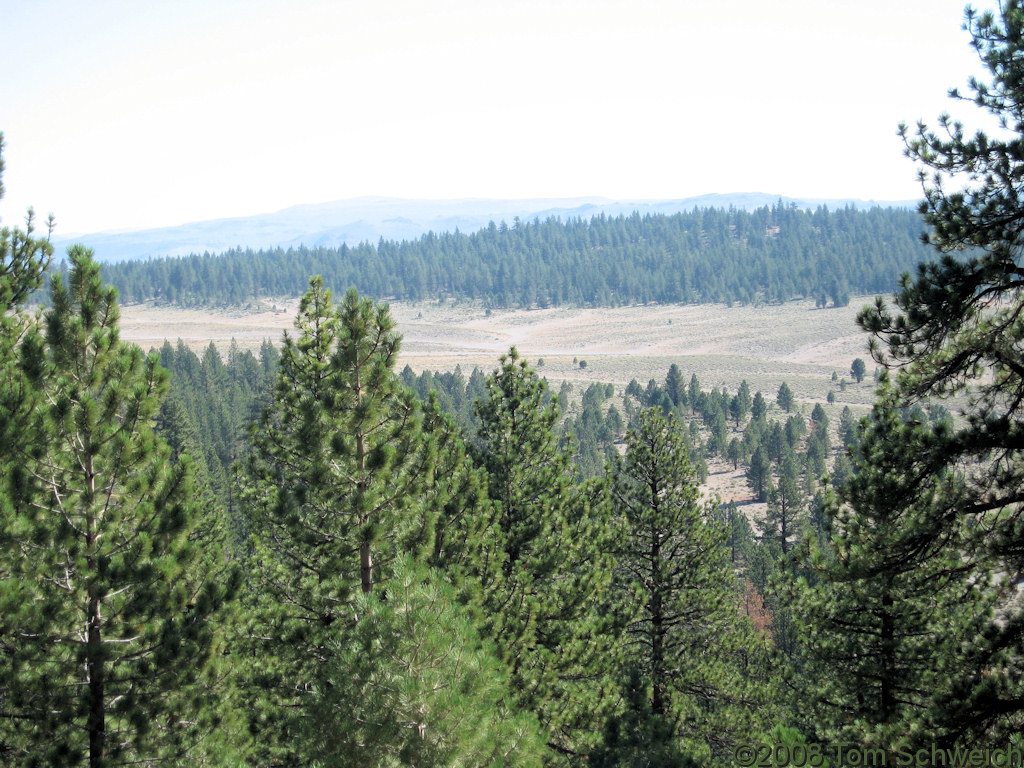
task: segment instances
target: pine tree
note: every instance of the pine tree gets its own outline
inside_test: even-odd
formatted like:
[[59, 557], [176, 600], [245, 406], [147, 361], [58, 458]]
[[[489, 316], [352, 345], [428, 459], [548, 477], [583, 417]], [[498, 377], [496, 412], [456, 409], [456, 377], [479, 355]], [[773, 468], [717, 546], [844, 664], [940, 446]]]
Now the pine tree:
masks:
[[776, 466], [780, 466], [785, 457], [792, 452], [792, 446], [782, 425], [776, 421], [772, 421], [765, 443], [765, 448], [766, 458], [774, 462]]
[[740, 397], [737, 395], [730, 399], [729, 404], [729, 412], [734, 421], [736, 428], [739, 429], [741, 420], [747, 415], [743, 410]]
[[866, 373], [866, 365], [863, 359], [858, 357], [859, 358], [854, 359], [851, 365], [850, 373], [851, 375], [857, 383], [861, 383]]
[[815, 737], [828, 741], [851, 740], [888, 751], [891, 762], [900, 743], [917, 747], [938, 743], [948, 748], [958, 742], [956, 721], [963, 711], [949, 712], [950, 699], [971, 673], [967, 641], [982, 633], [991, 616], [995, 593], [982, 563], [969, 564], [963, 557], [971, 533], [964, 524], [949, 530], [947, 538], [925, 558], [907, 558], [908, 549], [918, 545], [919, 526], [937, 497], [958, 495], [955, 479], [936, 464], [928, 428], [900, 419], [894, 393], [885, 383], [867, 426], [856, 461], [856, 474], [841, 488], [839, 501], [830, 495], [822, 501], [830, 539], [807, 540], [801, 553], [806, 572], [790, 587], [799, 641], [802, 682], [797, 703]]
[[733, 464], [734, 470], [738, 470], [738, 466], [739, 462], [742, 457], [742, 445], [738, 438], [732, 438], [727, 445], [726, 458]]
[[627, 455], [615, 470], [614, 503], [625, 529], [618, 554], [619, 587], [636, 599], [639, 611], [629, 626], [630, 661], [649, 692], [649, 714], [654, 723], [668, 723], [681, 750], [702, 762], [727, 756], [734, 742], [750, 736], [761, 705], [756, 682], [746, 683], [739, 659], [746, 651], [756, 655], [758, 640], [739, 615], [738, 588], [730, 577], [729, 554], [725, 546], [728, 533], [717, 520], [713, 505], [701, 502], [699, 489], [689, 462], [687, 448], [674, 418], [665, 418], [656, 408], [641, 413], [627, 436]]
[[437, 518], [433, 540], [433, 549], [425, 561], [456, 589], [460, 603], [472, 609], [481, 628], [490, 626], [486, 606], [492, 597], [501, 591], [506, 571], [503, 533], [498, 521], [499, 509], [488, 496], [486, 472], [471, 461], [461, 432], [449, 415], [443, 412], [432, 392], [424, 409], [424, 428], [437, 440], [437, 456], [435, 466], [435, 492], [442, 504]]
[[258, 603], [254, 609], [252, 653], [259, 659], [253, 690], [266, 689], [267, 695], [252, 702], [264, 756], [299, 763], [306, 759], [294, 739], [308, 731], [308, 718], [322, 686], [322, 668], [330, 657], [328, 639], [353, 630], [359, 618], [353, 607], [356, 591], [367, 595], [388, 578], [391, 560], [405, 551], [424, 558], [430, 550], [437, 505], [426, 489], [433, 475], [434, 445], [421, 429], [421, 414], [412, 392], [404, 388], [393, 371], [400, 341], [386, 306], [377, 306], [350, 289], [337, 311], [321, 278], [314, 278], [300, 304], [297, 320], [298, 338], [285, 336], [274, 399], [253, 436], [253, 452], [246, 467], [243, 502], [249, 513], [256, 555]]
[[840, 415], [838, 430], [839, 437], [844, 447], [848, 448], [855, 447], [857, 440], [858, 425], [849, 406], [844, 406], [843, 410]]
[[632, 670], [624, 689], [625, 711], [609, 719], [606, 725], [601, 746], [590, 754], [587, 765], [596, 768], [696, 768], [699, 764], [683, 753], [672, 724], [667, 718], [652, 712], [650, 699], [647, 694], [645, 682], [637, 670]]
[[671, 399], [674, 406], [678, 408], [687, 404], [687, 394], [683, 379], [682, 374], [677, 364], [673, 363], [670, 367], [666, 377], [666, 391]]
[[798, 533], [800, 521], [804, 510], [805, 499], [800, 487], [795, 458], [790, 452], [781, 462], [778, 485], [771, 488], [768, 494], [768, 509], [762, 529], [762, 534], [777, 540], [783, 556], [789, 551], [791, 538]]
[[771, 480], [771, 465], [763, 449], [759, 447], [752, 453], [746, 476], [749, 485], [757, 501], [766, 501], [768, 497], [768, 490]]
[[[21, 473], [15, 458], [31, 440], [27, 422], [34, 406], [33, 397], [38, 394], [32, 384], [41, 372], [42, 337], [38, 317], [29, 316], [25, 308], [26, 300], [43, 284], [43, 275], [50, 262], [53, 250], [48, 238], [34, 237], [34, 214], [29, 210], [25, 229], [3, 227], [0, 231], [0, 460], [0, 499], [8, 499], [18, 485], [27, 480]], [[3, 134], [0, 132], [0, 199], [3, 195]]]
[[406, 554], [397, 560], [383, 595], [380, 590], [355, 596], [355, 610], [361, 618], [351, 632], [337, 634], [328, 642], [329, 656], [322, 674], [328, 684], [315, 703], [315, 713], [308, 719], [311, 762], [331, 768], [393, 765], [485, 767], [540, 766], [545, 748], [535, 716], [510, 709], [507, 669], [480, 638], [475, 625], [457, 603], [454, 594], [437, 576]]
[[820, 403], [816, 403], [811, 414], [811, 419], [814, 423], [816, 428], [823, 423], [827, 429], [828, 423], [828, 418], [824, 408]]
[[778, 391], [776, 401], [781, 408], [786, 412], [790, 412], [794, 405], [795, 401], [791, 390], [787, 383], [783, 381]]
[[545, 384], [513, 348], [487, 380], [487, 397], [476, 405], [479, 419], [477, 460], [486, 471], [502, 545], [503, 572], [500, 582], [485, 598], [484, 608], [489, 620], [486, 629], [512, 670], [512, 683], [519, 706], [538, 715], [554, 757], [586, 754], [597, 739], [604, 719], [613, 703], [609, 689], [612, 670], [618, 662], [614, 617], [607, 609], [611, 540], [607, 491], [599, 479], [575, 488], [570, 460], [571, 450], [561, 450], [555, 432], [559, 416], [558, 406], [548, 396]]
[[752, 406], [752, 398], [747, 380], [743, 379], [739, 387], [736, 396], [739, 415], [737, 426], [739, 426], [739, 421], [744, 420], [751, 410]]
[[[27, 414], [32, 411], [34, 390], [31, 381], [40, 374], [42, 340], [38, 317], [32, 317], [25, 310], [26, 301], [43, 284], [43, 276], [50, 263], [53, 251], [48, 238], [37, 238], [34, 233], [34, 215], [31, 208], [27, 215], [25, 229], [0, 227], [0, 367], [0, 458], [4, 459], [0, 464], [0, 499], [13, 491], [10, 485], [23, 483], [15, 457], [18, 450], [24, 450], [31, 437], [27, 428]], [[3, 195], [3, 134], [0, 132], [0, 199]]]
[[[1024, 230], [1024, 191], [1018, 181], [1024, 171], [1024, 130], [1019, 107], [1024, 97], [1024, 5], [1018, 0], [1002, 0], [996, 12], [978, 13], [968, 8], [965, 26], [990, 79], [970, 78], [968, 95], [952, 89], [950, 97], [978, 106], [1001, 126], [997, 133], [968, 132], [962, 123], [944, 113], [936, 130], [920, 122], [915, 133], [901, 125], [907, 155], [918, 163], [925, 198], [920, 209], [931, 230], [926, 239], [942, 255], [919, 266], [915, 277], [904, 275], [893, 308], [881, 299], [858, 315], [861, 326], [872, 334], [871, 351], [876, 363], [901, 369], [896, 384], [904, 407], [960, 394], [967, 398], [963, 417], [952, 431], [926, 446], [944, 458], [945, 466], [959, 472], [966, 488], [962, 494], [933, 500], [930, 512], [919, 520], [915, 548], [908, 556], [934, 550], [964, 523], [984, 532], [970, 556], [983, 562], [989, 555], [998, 558], [1000, 571], [1014, 575], [1024, 571], [1024, 526], [1020, 521], [1024, 482], [1021, 442], [1024, 395], [1024, 363], [1021, 352], [1024, 328], [1020, 321]], [[1024, 652], [1024, 620], [1013, 601], [1001, 607], [1000, 621], [972, 640], [979, 671], [972, 684], [965, 686], [949, 710], [962, 713], [960, 728], [987, 735], [996, 724], [1013, 729], [1024, 712], [1021, 657]], [[1004, 664], [992, 661], [1004, 654], [1015, 660]]]
[[687, 394], [688, 407], [694, 412], [697, 408], [698, 403], [701, 393], [700, 384], [695, 372], [691, 377], [688, 387]]
[[71, 269], [67, 286], [59, 275], [53, 276], [44, 347], [36, 384], [42, 396], [33, 402], [32, 443], [15, 456], [28, 479], [7, 500], [0, 552], [9, 566], [0, 597], [0, 640], [12, 672], [0, 697], [6, 711], [1, 738], [13, 763], [104, 766], [125, 761], [180, 757], [207, 735], [218, 717], [218, 692], [210, 657], [219, 645], [214, 621], [237, 586], [237, 576], [221, 557], [223, 529], [216, 519], [204, 519], [191, 494], [191, 463], [185, 455], [172, 464], [169, 449], [153, 435], [152, 424], [167, 383], [156, 358], [118, 340], [116, 292], [103, 286], [90, 252], [78, 245], [69, 251]]
[[768, 406], [766, 401], [761, 392], [759, 390], [754, 396], [751, 407], [752, 420], [758, 421], [764, 418], [767, 412]]
[[[25, 464], [24, 457], [32, 450], [34, 413], [41, 406], [44, 346], [39, 318], [26, 312], [25, 302], [41, 285], [52, 254], [52, 247], [46, 238], [34, 237], [33, 216], [30, 210], [25, 230], [0, 228], [0, 655], [5, 660], [0, 666], [0, 762], [22, 761], [26, 744], [17, 737], [30, 725], [20, 698], [22, 692], [30, 693], [36, 682], [33, 670], [25, 670], [15, 663], [14, 651], [21, 643], [7, 616], [18, 616], [27, 593], [13, 569], [18, 567], [23, 556], [16, 544], [17, 521], [29, 500], [42, 490]], [[0, 132], [0, 198], [3, 193], [3, 136]]]

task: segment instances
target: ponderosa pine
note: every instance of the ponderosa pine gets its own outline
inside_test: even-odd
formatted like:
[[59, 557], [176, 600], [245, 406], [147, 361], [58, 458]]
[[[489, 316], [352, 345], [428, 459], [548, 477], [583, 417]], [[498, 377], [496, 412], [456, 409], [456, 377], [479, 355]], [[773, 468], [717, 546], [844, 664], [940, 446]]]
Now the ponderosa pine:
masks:
[[896, 394], [884, 378], [879, 397], [864, 430], [855, 459], [855, 474], [839, 489], [838, 498], [828, 495], [822, 502], [829, 537], [812, 537], [801, 544], [801, 570], [792, 574], [788, 591], [795, 623], [799, 676], [794, 691], [794, 708], [803, 715], [806, 732], [825, 742], [851, 741], [886, 751], [890, 764], [899, 760], [897, 749], [969, 746], [950, 724], [959, 718], [948, 709], [959, 688], [974, 674], [970, 648], [992, 619], [997, 590], [988, 567], [969, 558], [971, 531], [965, 520], [945, 531], [940, 546], [928, 541], [928, 557], [907, 556], [922, 543], [919, 533], [933, 506], [960, 496], [955, 477], [945, 470], [933, 444], [943, 439], [942, 430], [901, 418]]
[[206, 519], [191, 495], [191, 468], [187, 455], [172, 463], [166, 445], [154, 436], [152, 426], [167, 380], [155, 357], [119, 340], [116, 291], [103, 286], [91, 252], [77, 245], [68, 252], [71, 267], [67, 282], [54, 275], [34, 385], [39, 395], [31, 402], [30, 443], [18, 446], [14, 459], [28, 481], [7, 496], [2, 541], [5, 580], [0, 608], [0, 641], [13, 674], [5, 678], [0, 740], [8, 751], [5, 761], [16, 765], [106, 765], [180, 758], [206, 737], [218, 718], [218, 693], [212, 656], [219, 646], [217, 619], [237, 586], [237, 575], [220, 555], [223, 531]]
[[636, 600], [638, 611], [627, 627], [628, 664], [639, 678], [649, 702], [632, 714], [644, 713], [652, 736], [659, 735], [652, 749], [666, 750], [664, 726], [671, 730], [675, 750], [707, 765], [731, 758], [733, 745], [758, 734], [768, 711], [762, 664], [752, 676], [748, 658], [764, 655], [763, 641], [740, 614], [739, 589], [732, 577], [726, 527], [719, 521], [713, 504], [701, 500], [699, 487], [690, 464], [686, 443], [674, 418], [663, 416], [659, 408], [641, 412], [627, 435], [627, 453], [616, 469], [613, 496], [616, 513], [624, 528], [618, 547], [616, 572], [619, 589]]
[[329, 653], [321, 676], [327, 682], [318, 698], [316, 719], [309, 718], [310, 761], [325, 768], [361, 768], [365, 766], [416, 766], [422, 768], [447, 768], [455, 765], [467, 768], [540, 768], [546, 749], [534, 714], [516, 711], [509, 698], [509, 671], [479, 633], [476, 624], [441, 576], [407, 554], [396, 559], [386, 588], [355, 595], [354, 608], [360, 618], [350, 631], [334, 633], [328, 643]]
[[[941, 254], [918, 267], [916, 276], [904, 275], [892, 307], [882, 298], [858, 315], [861, 326], [873, 335], [871, 350], [876, 363], [899, 370], [895, 384], [903, 407], [959, 395], [964, 398], [963, 416], [952, 430], [929, 442], [928, 448], [942, 458], [944, 467], [959, 473], [964, 492], [934, 499], [929, 512], [916, 521], [915, 547], [906, 554], [922, 562], [965, 523], [980, 533], [972, 559], [996, 558], [1001, 572], [1014, 576], [1024, 571], [1024, 524], [1020, 521], [1024, 495], [1024, 324], [1021, 319], [1024, 278], [1024, 123], [1020, 108], [1024, 96], [1024, 4], [1018, 0], [1001, 0], [996, 10], [979, 13], [968, 7], [965, 24], [988, 78], [970, 78], [970, 93], [950, 92], [951, 97], [977, 106], [1000, 126], [994, 132], [970, 131], [946, 113], [939, 117], [937, 129], [919, 122], [916, 131], [901, 125], [907, 155], [919, 165], [924, 197], [920, 210], [931, 230], [925, 239]], [[974, 677], [946, 707], [959, 722], [946, 724], [981, 739], [1018, 729], [1024, 713], [1021, 657], [1024, 652], [1024, 621], [1011, 590], [999, 618], [984, 634], [972, 638]]]
[[[33, 230], [33, 217], [30, 210], [25, 229], [3, 227], [0, 231], [0, 653], [6, 661], [0, 665], [0, 762], [11, 762], [24, 756], [25, 742], [20, 736], [31, 724], [23, 705], [23, 697], [32, 690], [34, 672], [12, 662], [19, 641], [17, 631], [6, 616], [12, 616], [23, 606], [24, 588], [14, 570], [22, 556], [13, 539], [18, 519], [28, 500], [40, 491], [31, 473], [26, 470], [23, 459], [33, 444], [32, 424], [41, 396], [39, 383], [43, 369], [43, 340], [39, 316], [30, 315], [25, 306], [28, 299], [41, 285], [52, 254], [52, 247], [47, 238], [35, 237]], [[0, 132], [0, 198], [3, 192], [3, 136]]]
[[485, 629], [512, 670], [512, 685], [518, 706], [537, 714], [550, 746], [548, 762], [558, 763], [584, 756], [598, 740], [604, 718], [614, 705], [611, 687], [612, 675], [619, 658], [615, 611], [609, 608], [610, 553], [614, 533], [610, 525], [607, 489], [600, 479], [575, 486], [570, 451], [561, 449], [555, 432], [559, 417], [557, 402], [548, 398], [545, 385], [514, 348], [501, 358], [501, 367], [487, 378], [487, 396], [476, 406], [479, 419], [477, 461], [486, 472], [502, 548], [503, 574], [484, 600], [489, 620]]
[[247, 511], [254, 549], [254, 600], [250, 632], [257, 664], [252, 682], [254, 722], [263, 761], [302, 765], [307, 759], [298, 740], [315, 712], [331, 638], [350, 631], [360, 621], [353, 602], [357, 592], [367, 594], [388, 577], [389, 563], [402, 551], [421, 551], [430, 544], [434, 517], [422, 494], [432, 476], [433, 447], [422, 431], [420, 409], [412, 393], [402, 386], [393, 370], [400, 341], [387, 308], [349, 291], [340, 307], [334, 307], [330, 291], [315, 277], [299, 306], [296, 337], [285, 335], [274, 398], [252, 435], [253, 449], [245, 469], [241, 503]]

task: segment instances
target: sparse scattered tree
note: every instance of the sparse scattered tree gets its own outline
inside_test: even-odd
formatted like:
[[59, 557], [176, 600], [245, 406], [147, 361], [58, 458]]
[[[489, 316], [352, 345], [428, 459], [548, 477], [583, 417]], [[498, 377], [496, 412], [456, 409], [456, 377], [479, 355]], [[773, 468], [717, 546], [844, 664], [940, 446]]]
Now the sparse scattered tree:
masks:
[[857, 383], [861, 383], [866, 373], [866, 364], [862, 358], [855, 358], [851, 366], [850, 374]]
[[682, 374], [677, 364], [673, 363], [670, 367], [666, 377], [666, 390], [674, 406], [678, 408], [686, 404], [687, 396]]
[[785, 381], [780, 386], [777, 395], [776, 402], [785, 412], [789, 413], [794, 405], [794, 398], [791, 390], [789, 386]]

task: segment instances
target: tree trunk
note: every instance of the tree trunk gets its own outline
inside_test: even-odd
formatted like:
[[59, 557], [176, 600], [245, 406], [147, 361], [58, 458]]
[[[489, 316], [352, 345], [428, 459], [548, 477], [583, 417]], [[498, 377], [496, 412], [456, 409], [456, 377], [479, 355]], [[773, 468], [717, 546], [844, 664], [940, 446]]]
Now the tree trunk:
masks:
[[87, 658], [87, 668], [89, 692], [88, 730], [89, 736], [89, 768], [97, 768], [102, 765], [105, 752], [105, 714], [104, 697], [105, 693], [104, 666], [102, 656], [101, 614], [99, 601], [95, 595], [95, 584], [90, 584], [88, 591]]
[[359, 546], [361, 569], [361, 587], [363, 593], [368, 593], [372, 591], [373, 583], [373, 564], [370, 542], [362, 541]]
[[[87, 726], [89, 737], [89, 768], [99, 768], [104, 764], [105, 748], [105, 688], [102, 640], [102, 628], [101, 603], [97, 593], [95, 548], [98, 535], [96, 531], [97, 523], [90, 509], [86, 519], [86, 558], [89, 582], [87, 589], [87, 618], [86, 667], [88, 679], [89, 700]], [[91, 457], [87, 461], [87, 485], [91, 495], [95, 489], [95, 476]]]
[[[664, 623], [664, 599], [661, 572], [661, 546], [660, 533], [655, 524], [651, 528], [651, 563], [652, 567], [651, 582], [651, 656], [652, 694], [651, 709], [655, 715], [664, 716], [666, 712], [664, 680], [666, 676], [664, 638], [666, 631]], [[651, 489], [652, 494], [653, 520], [658, 520], [659, 490], [653, 483]]]

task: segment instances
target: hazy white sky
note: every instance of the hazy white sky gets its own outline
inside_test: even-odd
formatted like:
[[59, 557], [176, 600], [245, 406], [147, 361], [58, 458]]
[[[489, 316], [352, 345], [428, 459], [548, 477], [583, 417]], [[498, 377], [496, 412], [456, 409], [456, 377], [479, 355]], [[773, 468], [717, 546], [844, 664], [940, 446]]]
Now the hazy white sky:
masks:
[[905, 199], [920, 195], [914, 170], [894, 132], [899, 121], [933, 120], [944, 109], [969, 116], [974, 108], [947, 100], [949, 86], [962, 86], [979, 65], [962, 29], [964, 0], [232, 0], [93, 0], [0, 0], [0, 125], [7, 142], [3, 225], [19, 224], [27, 205], [56, 215], [61, 233], [157, 226], [277, 210], [291, 205], [370, 195], [426, 198], [603, 196], [615, 199], [675, 198], [714, 192], [758, 191], [791, 196]]

